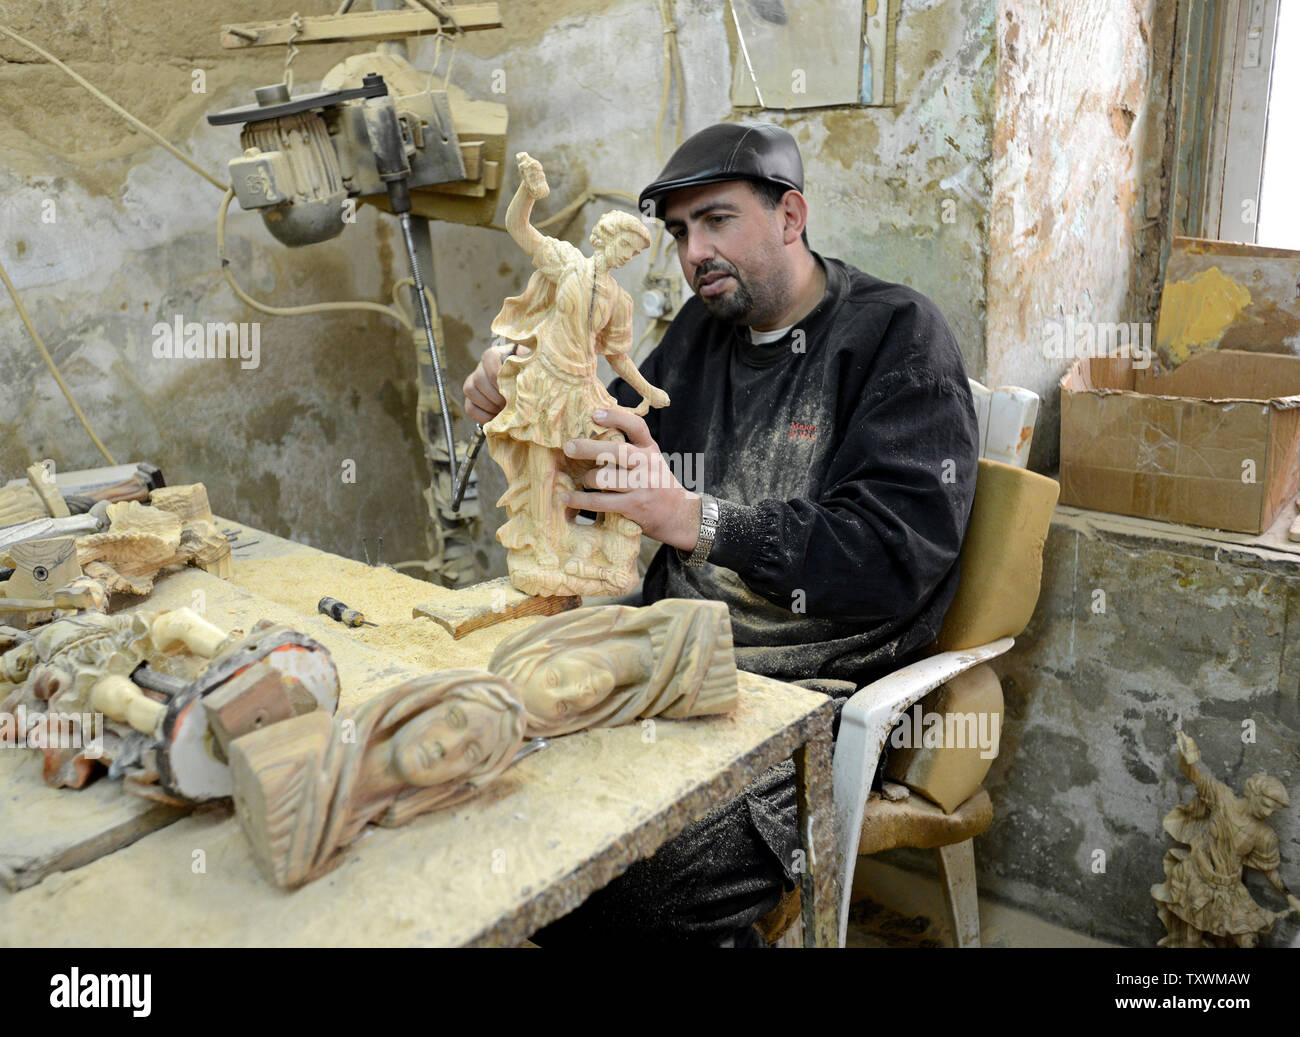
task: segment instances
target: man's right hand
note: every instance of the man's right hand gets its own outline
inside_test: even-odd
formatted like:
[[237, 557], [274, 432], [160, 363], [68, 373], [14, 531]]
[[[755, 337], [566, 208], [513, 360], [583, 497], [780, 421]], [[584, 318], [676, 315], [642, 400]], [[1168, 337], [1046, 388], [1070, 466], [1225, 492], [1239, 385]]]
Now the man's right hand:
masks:
[[[463, 386], [466, 415], [480, 425], [485, 425], [501, 411], [506, 402], [498, 388], [498, 376], [504, 359], [516, 348], [514, 344], [503, 340], [499, 340], [484, 351], [480, 363], [466, 380]], [[518, 355], [527, 356], [531, 351], [527, 347], [517, 346]]]

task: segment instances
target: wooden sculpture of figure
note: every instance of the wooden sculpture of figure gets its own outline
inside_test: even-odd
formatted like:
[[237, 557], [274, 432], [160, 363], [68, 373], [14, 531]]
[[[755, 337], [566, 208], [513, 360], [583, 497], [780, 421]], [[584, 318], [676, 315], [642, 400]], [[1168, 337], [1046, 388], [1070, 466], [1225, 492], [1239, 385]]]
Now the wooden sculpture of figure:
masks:
[[505, 472], [508, 489], [497, 503], [507, 508], [508, 520], [496, 534], [508, 551], [508, 570], [512, 584], [525, 594], [620, 594], [634, 586], [641, 527], [623, 516], [605, 512], [590, 526], [578, 525], [561, 500], [562, 493], [579, 489], [591, 463], [569, 460], [562, 451], [566, 442], [577, 439], [624, 440], [620, 432], [594, 423], [593, 411], [618, 406], [596, 375], [599, 354], [643, 397], [636, 414], [669, 405], [669, 395], [645, 381], [628, 353], [632, 343], [632, 300], [609, 274], [651, 243], [649, 233], [638, 219], [624, 212], [609, 212], [600, 218], [589, 237], [595, 252], [589, 260], [572, 244], [540, 234], [529, 222], [533, 203], [550, 193], [541, 164], [524, 153], [517, 155], [522, 180], [506, 214], [506, 228], [537, 267], [522, 295], [507, 299], [491, 326], [493, 332], [532, 351], [506, 359], [497, 382], [506, 406], [484, 428], [490, 453]]
[[506, 681], [481, 670], [459, 669], [421, 677], [397, 686], [343, 715], [307, 714], [263, 728], [230, 743], [235, 808], [261, 868], [280, 887], [294, 887], [320, 876], [342, 860], [341, 850], [353, 842], [369, 822], [396, 827], [425, 812], [461, 802], [498, 777], [510, 765], [524, 738], [524, 711], [516, 690]]
[[1266, 820], [1277, 808], [1289, 806], [1289, 800], [1280, 780], [1258, 773], [1247, 780], [1243, 799], [1198, 767], [1200, 752], [1193, 738], [1178, 732], [1179, 768], [1195, 784], [1196, 796], [1191, 803], [1177, 806], [1164, 819], [1164, 829], [1183, 846], [1171, 848], [1164, 858], [1166, 881], [1153, 886], [1151, 891], [1167, 935], [1158, 942], [1163, 947], [1252, 946], [1287, 912], [1277, 913], [1259, 907], [1243, 883], [1243, 868], [1248, 867], [1263, 872], [1274, 888], [1285, 895], [1292, 911], [1300, 912], [1300, 899], [1289, 893], [1280, 876], [1279, 840]]
[[590, 727], [617, 725], [652, 716], [675, 718], [724, 713], [736, 704], [738, 683], [728, 608], [721, 602], [666, 599], [647, 607], [607, 606], [589, 607], [541, 620], [500, 643], [488, 664], [490, 670], [514, 682], [522, 691], [530, 737], [562, 735]]
[[[48, 623], [29, 639], [0, 655], [0, 718], [18, 716], [19, 710], [39, 716], [42, 728], [56, 722], [76, 729], [77, 751], [61, 748], [44, 736], [45, 780], [51, 786], [81, 788], [89, 781], [103, 752], [88, 753], [80, 747], [107, 733], [114, 738], [132, 731], [155, 735], [167, 707], [149, 696], [129, 679], [134, 670], [149, 658], [178, 644], [200, 657], [212, 657], [234, 639], [187, 608], [164, 612], [111, 615], [88, 611]], [[121, 725], [112, 730], [81, 731], [82, 720], [98, 716]], [[6, 720], [0, 729], [8, 732], [14, 724]]]

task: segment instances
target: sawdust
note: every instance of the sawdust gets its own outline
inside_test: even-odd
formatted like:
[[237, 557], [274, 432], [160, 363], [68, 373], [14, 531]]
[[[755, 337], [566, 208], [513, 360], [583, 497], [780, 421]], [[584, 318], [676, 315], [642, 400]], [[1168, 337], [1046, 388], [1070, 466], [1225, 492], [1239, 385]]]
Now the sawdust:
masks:
[[385, 566], [373, 566], [313, 551], [279, 558], [236, 560], [231, 582], [311, 618], [319, 615], [316, 606], [321, 597], [331, 596], [362, 612], [376, 627], [338, 628], [363, 643], [386, 652], [410, 666], [433, 671], [461, 667], [483, 668], [494, 647], [502, 640], [535, 620], [526, 617], [474, 631], [458, 641], [430, 619], [411, 617], [413, 607], [431, 602], [446, 604], [470, 603], [474, 590], [454, 591], [407, 576]]

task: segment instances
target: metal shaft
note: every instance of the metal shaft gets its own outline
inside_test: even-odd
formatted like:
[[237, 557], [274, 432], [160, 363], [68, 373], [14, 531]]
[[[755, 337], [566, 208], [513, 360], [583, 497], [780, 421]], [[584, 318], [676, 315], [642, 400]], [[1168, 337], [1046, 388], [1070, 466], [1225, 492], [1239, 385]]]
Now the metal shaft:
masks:
[[412, 233], [410, 213], [403, 213], [399, 216], [414, 283], [414, 289], [428, 344], [440, 407], [451, 472], [456, 473], [458, 469], [453, 427], [432, 325], [432, 317], [429, 309]]
[[476, 431], [464, 461], [456, 475], [451, 506], [453, 512], [458, 511], [467, 489], [468, 480], [478, 454], [485, 440], [486, 435], [482, 425], [476, 425]]

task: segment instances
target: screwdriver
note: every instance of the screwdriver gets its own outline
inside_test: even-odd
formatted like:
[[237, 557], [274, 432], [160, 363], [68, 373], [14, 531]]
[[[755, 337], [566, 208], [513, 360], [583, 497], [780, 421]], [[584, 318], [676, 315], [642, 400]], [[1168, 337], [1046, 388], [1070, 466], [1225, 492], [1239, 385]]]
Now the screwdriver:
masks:
[[331, 597], [323, 597], [318, 603], [318, 611], [323, 614], [350, 627], [358, 627], [362, 625], [378, 626], [378, 624], [368, 621], [360, 611], [351, 608], [344, 603]]

